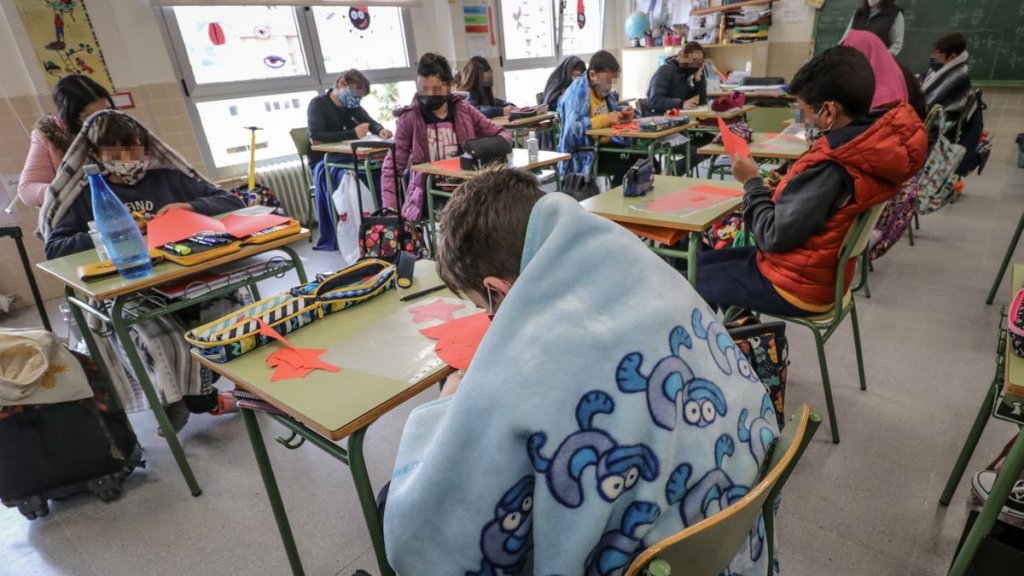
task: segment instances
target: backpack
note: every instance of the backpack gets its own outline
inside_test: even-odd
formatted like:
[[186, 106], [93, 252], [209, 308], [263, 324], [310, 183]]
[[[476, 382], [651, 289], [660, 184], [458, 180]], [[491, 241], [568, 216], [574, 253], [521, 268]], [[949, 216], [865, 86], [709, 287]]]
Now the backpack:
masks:
[[[924, 215], [934, 212], [948, 204], [953, 198], [954, 172], [964, 158], [966, 151], [963, 146], [953, 143], [940, 133], [934, 145], [930, 150], [924, 166], [917, 176], [917, 180], [920, 188], [916, 207], [918, 214]], [[944, 115], [940, 108], [938, 126], [945, 126]]]
[[874, 260], [882, 256], [894, 245], [900, 240], [912, 221], [920, 190], [917, 178], [913, 177], [904, 183], [900, 190], [884, 209], [869, 239], [870, 259]]
[[784, 425], [784, 401], [789, 361], [788, 356], [788, 342], [785, 335], [786, 322], [778, 321], [762, 323], [753, 318], [749, 318], [747, 323], [741, 326], [727, 326], [729, 334], [746, 358], [765, 387], [772, 402], [780, 430]]

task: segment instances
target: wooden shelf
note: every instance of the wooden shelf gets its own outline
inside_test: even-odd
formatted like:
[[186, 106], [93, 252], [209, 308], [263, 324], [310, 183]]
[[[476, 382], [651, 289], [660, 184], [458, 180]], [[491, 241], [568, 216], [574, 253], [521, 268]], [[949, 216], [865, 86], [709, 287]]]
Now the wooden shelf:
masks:
[[690, 12], [691, 16], [700, 16], [723, 12], [739, 11], [741, 8], [749, 6], [759, 6], [773, 3], [776, 0], [747, 0], [747, 1], [731, 4], [693, 10]]

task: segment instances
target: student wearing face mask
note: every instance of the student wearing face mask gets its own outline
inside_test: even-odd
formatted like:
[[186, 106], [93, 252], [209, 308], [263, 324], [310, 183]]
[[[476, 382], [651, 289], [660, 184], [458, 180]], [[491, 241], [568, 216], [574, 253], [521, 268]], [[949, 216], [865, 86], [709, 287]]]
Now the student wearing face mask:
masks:
[[384, 206], [400, 210], [407, 219], [420, 220], [423, 211], [426, 175], [419, 172], [411, 172], [404, 204], [399, 208], [395, 188], [395, 173], [400, 177], [413, 165], [461, 156], [463, 143], [477, 138], [499, 135], [511, 144], [511, 135], [491, 121], [467, 101], [465, 97], [452, 93], [453, 74], [450, 64], [443, 55], [427, 53], [421, 56], [417, 64], [417, 92], [411, 104], [398, 112], [395, 140], [395, 150], [386, 157], [383, 166], [382, 186]]
[[928, 110], [936, 104], [942, 105], [947, 119], [953, 123], [960, 118], [972, 88], [969, 73], [969, 55], [967, 51], [967, 40], [962, 34], [954, 32], [938, 38], [930, 48], [930, 67], [921, 77], [922, 87], [925, 97], [925, 105]]
[[486, 59], [480, 56], [474, 56], [466, 63], [461, 72], [458, 90], [468, 94], [468, 102], [487, 117], [492, 118], [506, 116], [514, 109], [514, 105], [493, 95], [494, 78], [492, 69]]
[[899, 54], [903, 46], [905, 21], [903, 15], [903, 9], [896, 5], [894, 0], [862, 0], [861, 4], [852, 17], [844, 36], [852, 30], [864, 30], [874, 33], [885, 45], [890, 53], [894, 56]]
[[[56, 178], [47, 191], [40, 215], [39, 232], [45, 240], [44, 250], [47, 260], [94, 248], [87, 223], [93, 220], [90, 189], [82, 167], [89, 164], [99, 164], [110, 188], [131, 212], [159, 215], [171, 209], [188, 210], [211, 216], [245, 207], [241, 200], [216, 186], [190, 166], [182, 156], [128, 115], [114, 110], [93, 113], [85, 122], [80, 135], [69, 148]], [[235, 410], [229, 393], [220, 393], [212, 386], [213, 375], [189, 359], [188, 347], [181, 336], [189, 327], [212, 320], [246, 303], [249, 296], [235, 293], [204, 304], [201, 311], [195, 307], [130, 327], [131, 335], [145, 361], [147, 372], [175, 429], [183, 427], [190, 414], [209, 412], [218, 416]], [[111, 337], [97, 339], [101, 354], [111, 371], [114, 387], [128, 412], [144, 408], [143, 398], [123, 352]], [[145, 222], [138, 221], [139, 228], [145, 233]]]
[[[367, 78], [359, 70], [351, 69], [344, 72], [336, 79], [335, 86], [310, 101], [307, 110], [307, 124], [311, 144], [335, 142], [360, 139], [371, 134], [390, 139], [392, 133], [371, 117], [361, 105], [361, 99], [369, 93], [370, 84]], [[325, 153], [310, 151], [308, 158], [311, 169], [323, 159]], [[348, 159], [339, 159], [342, 163]]]
[[[762, 181], [758, 166], [749, 158], [733, 157], [733, 176], [744, 185], [743, 219], [746, 229], [753, 234], [758, 247], [713, 251], [702, 254], [698, 262], [697, 291], [710, 303], [723, 308], [738, 306], [764, 313], [791, 316], [809, 316], [825, 312], [834, 306], [837, 260], [847, 232], [861, 213], [894, 197], [903, 183], [923, 166], [927, 151], [927, 139], [923, 124], [909, 103], [901, 101], [890, 107], [874, 111], [870, 110], [876, 82], [869, 60], [853, 47], [835, 46], [812, 59], [797, 72], [789, 86], [789, 93], [795, 96], [805, 116], [822, 134], [773, 190]], [[847, 290], [854, 274], [852, 262], [845, 276]]]
[[651, 78], [647, 93], [647, 103], [652, 115], [661, 115], [672, 109], [692, 109], [707, 102], [706, 80], [703, 75], [704, 51], [698, 42], [688, 42], [675, 57], [666, 59]]
[[[633, 109], [621, 107], [612, 93], [613, 84], [619, 78], [620, 66], [615, 57], [609, 52], [602, 50], [592, 54], [587, 72], [572, 82], [559, 101], [558, 114], [561, 121], [561, 136], [558, 146], [558, 152], [571, 154], [572, 158], [562, 168], [562, 174], [574, 173], [591, 174], [594, 161], [594, 152], [578, 149], [593, 146], [593, 140], [585, 133], [589, 130], [605, 128], [631, 120], [633, 116]], [[619, 185], [625, 173], [635, 161], [636, 157], [603, 152], [598, 165], [600, 173], [609, 176], [612, 186]], [[601, 141], [602, 149], [624, 144], [618, 137], [605, 138]]]

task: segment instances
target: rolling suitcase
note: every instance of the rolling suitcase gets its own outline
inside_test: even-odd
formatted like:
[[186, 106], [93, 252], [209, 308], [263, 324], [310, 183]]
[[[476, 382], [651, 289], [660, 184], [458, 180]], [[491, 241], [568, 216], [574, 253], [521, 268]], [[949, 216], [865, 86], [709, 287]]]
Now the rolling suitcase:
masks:
[[[129, 420], [115, 397], [107, 388], [101, 371], [87, 356], [71, 353], [81, 366], [94, 396], [85, 399], [49, 404], [21, 404], [0, 407], [0, 502], [9, 507], [16, 507], [29, 520], [45, 516], [49, 513], [48, 501], [90, 491], [104, 501], [115, 499], [120, 493], [123, 479], [137, 467], [144, 466], [139, 445]], [[10, 237], [16, 242], [39, 313], [47, 330], [50, 326], [24, 248], [21, 229], [17, 227], [0, 227], [0, 237]]]

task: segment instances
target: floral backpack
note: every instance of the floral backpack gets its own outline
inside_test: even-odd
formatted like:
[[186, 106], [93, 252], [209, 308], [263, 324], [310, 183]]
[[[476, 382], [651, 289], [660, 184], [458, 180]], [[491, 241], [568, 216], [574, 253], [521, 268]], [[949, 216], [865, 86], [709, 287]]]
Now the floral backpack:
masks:
[[920, 186], [916, 177], [912, 177], [905, 182], [897, 194], [884, 209], [869, 239], [870, 258], [874, 260], [882, 256], [894, 245], [900, 240], [912, 222], [920, 190]]

